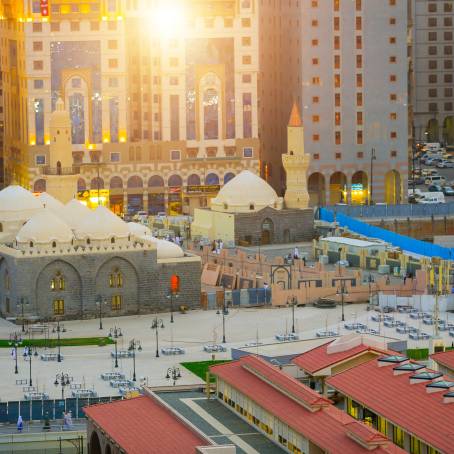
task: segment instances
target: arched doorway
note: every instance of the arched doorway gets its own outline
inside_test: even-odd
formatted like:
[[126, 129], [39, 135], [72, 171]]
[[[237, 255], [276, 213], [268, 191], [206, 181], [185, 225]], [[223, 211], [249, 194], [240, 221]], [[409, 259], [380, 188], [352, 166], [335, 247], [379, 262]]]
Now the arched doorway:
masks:
[[219, 185], [219, 178], [217, 174], [213, 173], [209, 173], [206, 177], [205, 180], [205, 184], [208, 185]]
[[101, 446], [100, 441], [98, 435], [96, 431], [94, 431], [90, 437], [89, 454], [102, 454]]
[[149, 191], [148, 200], [148, 212], [153, 215], [160, 213], [166, 212], [165, 203], [165, 192], [164, 185], [165, 187], [164, 179], [158, 175], [154, 175], [149, 178], [148, 183], [148, 193]]
[[324, 206], [326, 203], [326, 199], [325, 195], [326, 191], [325, 182], [325, 178], [323, 174], [317, 172], [310, 175], [308, 179], [308, 189], [310, 200], [310, 206]]
[[104, 189], [104, 180], [100, 177], [96, 177], [92, 179], [91, 182], [90, 186], [92, 190], [103, 189]]
[[274, 225], [272, 220], [268, 218], [267, 218], [262, 222], [261, 231], [261, 244], [264, 245], [271, 244], [273, 240], [274, 234]]
[[336, 172], [331, 175], [330, 180], [330, 205], [334, 205], [337, 203], [347, 203], [347, 178], [343, 172]]
[[85, 191], [87, 189], [85, 180], [83, 178], [79, 178], [77, 182], [77, 187], [78, 191]]
[[231, 172], [229, 172], [225, 174], [224, 177], [223, 182], [224, 180], [224, 185], [228, 183], [229, 181], [235, 177], [235, 174]]
[[368, 178], [367, 174], [363, 171], [358, 171], [353, 174], [351, 182], [351, 204], [365, 204], [367, 200], [368, 196]]
[[439, 140], [439, 123], [437, 119], [433, 118], [431, 119], [430, 119], [427, 125], [426, 131], [427, 135], [426, 133], [427, 142], [431, 143], [432, 142], [438, 142]]
[[128, 205], [127, 209], [129, 214], [144, 210], [143, 201], [143, 181], [141, 177], [136, 175], [134, 175], [129, 178], [127, 182], [128, 194]]
[[392, 170], [387, 172], [385, 176], [385, 202], [388, 204], [397, 204], [401, 203], [401, 179], [400, 174], [397, 170]]
[[124, 204], [123, 189], [123, 179], [119, 176], [113, 176], [110, 180], [109, 187], [110, 185], [110, 191], [109, 195], [110, 201], [110, 208], [115, 214], [120, 215], [124, 213], [124, 209], [123, 202]]
[[443, 130], [445, 145], [450, 145], [454, 144], [454, 116], [450, 116], [446, 117], [443, 123]]
[[182, 178], [179, 175], [175, 174], [169, 177], [168, 182], [169, 189], [168, 200], [169, 215], [178, 215], [182, 214], [182, 193], [181, 188], [183, 184]]
[[187, 184], [189, 185], [187, 186], [198, 186], [201, 184], [199, 175], [195, 174], [191, 174], [188, 178]]

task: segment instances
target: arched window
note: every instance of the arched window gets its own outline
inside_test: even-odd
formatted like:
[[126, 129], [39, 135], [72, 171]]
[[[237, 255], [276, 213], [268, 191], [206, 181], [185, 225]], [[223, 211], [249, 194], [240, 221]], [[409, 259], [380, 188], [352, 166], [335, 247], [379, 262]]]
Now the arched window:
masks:
[[231, 172], [229, 172], [224, 175], [224, 185], [228, 183], [229, 181], [235, 177], [235, 174]]
[[65, 282], [64, 276], [58, 271], [54, 277], [55, 278], [52, 278], [50, 283], [50, 287], [52, 291], [64, 291], [66, 283]]
[[193, 186], [197, 186], [201, 184], [199, 175], [195, 174], [191, 174], [188, 178], [188, 185]]
[[204, 123], [204, 139], [206, 140], [219, 139], [219, 120], [218, 116], [219, 102], [219, 95], [217, 90], [213, 88], [208, 88], [210, 89], [205, 90], [203, 94]]
[[83, 178], [79, 178], [77, 182], [77, 187], [78, 191], [82, 191], [86, 190], [86, 183], [84, 179]]
[[104, 189], [104, 180], [100, 177], [96, 177], [91, 180], [91, 185], [90, 185], [92, 190], [100, 189]]
[[43, 179], [39, 179], [34, 182], [33, 189], [34, 192], [45, 192], [46, 190], [46, 181]]
[[110, 183], [110, 189], [122, 189], [123, 187], [123, 183], [122, 179], [118, 176], [115, 176], [111, 178]]
[[123, 277], [121, 272], [116, 268], [113, 271], [109, 276], [109, 287], [112, 288], [122, 288], [123, 286]]
[[87, 238], [86, 243], [89, 245], [91, 242], [90, 238]]
[[207, 175], [205, 179], [205, 184], [208, 185], [219, 185], [219, 179], [218, 175], [214, 173], [211, 173]]
[[168, 182], [168, 186], [171, 187], [181, 187], [183, 182], [181, 177], [178, 175], [173, 175], [169, 177]]
[[111, 241], [112, 244], [115, 243], [115, 238], [113, 237], [112, 236]]
[[255, 209], [255, 205], [252, 203], [250, 203], [249, 208], [250, 210], [254, 210]]
[[4, 224], [0, 223], [0, 233], [4, 232], [3, 231], [3, 225]]
[[56, 241], [53, 241], [52, 244], [52, 248], [56, 248], [57, 244]]
[[30, 241], [29, 246], [31, 247], [35, 246], [34, 245], [33, 241]]
[[151, 176], [148, 182], [148, 187], [163, 187], [164, 185], [164, 181], [162, 177], [158, 175]]
[[143, 182], [142, 178], [136, 175], [135, 176], [131, 176], [128, 180], [127, 185], [128, 188], [143, 188]]

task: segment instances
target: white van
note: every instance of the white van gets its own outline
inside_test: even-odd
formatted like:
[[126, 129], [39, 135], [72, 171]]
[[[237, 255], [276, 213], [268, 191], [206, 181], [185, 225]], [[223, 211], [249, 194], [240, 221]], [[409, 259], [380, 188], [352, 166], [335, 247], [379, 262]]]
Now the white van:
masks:
[[422, 200], [419, 200], [418, 203], [425, 204], [432, 204], [445, 203], [445, 197], [443, 193], [441, 192], [426, 192], [422, 194], [423, 196]]
[[430, 175], [425, 178], [425, 185], [437, 184], [442, 185], [442, 186], [446, 184], [446, 180], [444, 176], [438, 175]]
[[436, 152], [441, 151], [442, 148], [440, 143], [428, 143], [424, 146], [423, 150], [425, 151], [432, 152]]

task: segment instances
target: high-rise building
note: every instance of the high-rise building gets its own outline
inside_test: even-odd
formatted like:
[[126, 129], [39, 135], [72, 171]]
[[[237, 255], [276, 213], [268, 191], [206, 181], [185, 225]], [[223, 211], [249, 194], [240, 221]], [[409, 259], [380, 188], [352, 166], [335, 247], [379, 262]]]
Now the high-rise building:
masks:
[[414, 136], [417, 141], [436, 142], [454, 145], [454, 4], [453, 0], [434, 1], [422, 0], [414, 0], [414, 22], [413, 26], [414, 34], [414, 73], [415, 77], [414, 104]]
[[359, 203], [378, 202], [397, 203], [406, 197], [408, 166], [409, 124], [408, 80], [409, 60], [407, 53], [408, 8], [407, 0], [299, 0], [267, 6], [276, 12], [274, 20], [266, 25], [268, 33], [260, 29], [261, 40], [276, 43], [277, 50], [266, 46], [262, 48], [271, 71], [261, 75], [260, 94], [261, 124], [268, 125], [268, 130], [261, 129], [262, 139], [262, 175], [275, 186], [282, 186], [286, 180], [280, 164], [280, 154], [285, 148], [285, 125], [294, 99], [301, 109], [305, 133], [305, 151], [311, 155], [308, 177], [308, 187], [312, 204]]
[[167, 211], [173, 214], [192, 212], [194, 207], [204, 206], [223, 184], [245, 168], [258, 173], [260, 153], [257, 106], [257, 76], [259, 67], [257, 2], [253, 0], [192, 1], [166, 0], [72, 0], [2, 0], [0, 23], [0, 78], [3, 82], [5, 123], [4, 140], [5, 184], [16, 182], [40, 192], [45, 190], [45, 174], [56, 172], [49, 164], [49, 145], [52, 140], [49, 119], [60, 96], [70, 116], [73, 164], [80, 168], [79, 190], [109, 188], [110, 206], [116, 212], [144, 210], [153, 213]]

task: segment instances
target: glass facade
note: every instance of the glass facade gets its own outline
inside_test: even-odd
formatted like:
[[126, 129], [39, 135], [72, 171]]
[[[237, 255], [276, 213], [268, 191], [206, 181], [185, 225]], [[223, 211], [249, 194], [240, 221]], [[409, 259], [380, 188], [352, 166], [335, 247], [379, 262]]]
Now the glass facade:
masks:
[[243, 93], [243, 138], [252, 138], [252, 97], [251, 93]]
[[[223, 70], [223, 74], [218, 76], [224, 77], [223, 89], [224, 93], [220, 94], [217, 99], [222, 99], [225, 104], [224, 108], [226, 118], [225, 123], [225, 138], [235, 138], [235, 96], [234, 73], [234, 42], [233, 38], [203, 38], [201, 39], [189, 39], [186, 43], [186, 107], [187, 139], [192, 140], [197, 139], [196, 134], [197, 129], [196, 126], [197, 121], [196, 112], [197, 95], [199, 88], [196, 74], [199, 74], [201, 68], [211, 65], [218, 67], [222, 64]], [[200, 96], [207, 97], [206, 100], [212, 99], [212, 93], [201, 93]], [[207, 131], [200, 131], [204, 136]], [[215, 109], [207, 109], [211, 112]], [[213, 130], [208, 128], [211, 134]]]
[[203, 96], [204, 120], [204, 140], [219, 139], [219, 120], [218, 116], [219, 108], [219, 97], [218, 92], [214, 89], [209, 89], [204, 91]]
[[35, 127], [36, 141], [36, 145], [44, 145], [44, 99], [35, 99], [34, 102]]
[[84, 101], [84, 97], [81, 93], [77, 93], [69, 97], [69, 109], [71, 121], [71, 136], [73, 144], [85, 144], [85, 122]]
[[110, 138], [111, 143], [119, 143], [119, 101], [117, 97], [112, 97], [114, 98], [109, 99], [109, 106]]

